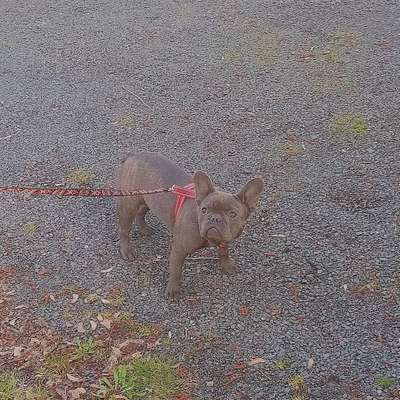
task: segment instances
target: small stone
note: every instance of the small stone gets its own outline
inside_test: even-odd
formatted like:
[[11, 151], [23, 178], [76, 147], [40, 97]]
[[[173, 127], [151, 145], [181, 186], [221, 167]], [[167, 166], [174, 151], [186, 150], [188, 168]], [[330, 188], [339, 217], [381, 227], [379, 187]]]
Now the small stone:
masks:
[[214, 383], [213, 381], [207, 381], [206, 383], [207, 387], [213, 387]]

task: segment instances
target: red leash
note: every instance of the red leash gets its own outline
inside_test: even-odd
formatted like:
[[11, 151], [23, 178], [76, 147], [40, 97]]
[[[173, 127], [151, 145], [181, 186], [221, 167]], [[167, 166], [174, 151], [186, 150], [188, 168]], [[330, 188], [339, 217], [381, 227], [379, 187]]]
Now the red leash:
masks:
[[103, 189], [70, 188], [39, 188], [29, 187], [7, 186], [5, 187], [0, 187], [0, 193], [8, 192], [9, 193], [18, 193], [23, 194], [27, 193], [38, 196], [61, 196], [68, 197], [72, 196], [77, 197], [111, 197], [134, 196], [152, 194], [167, 192], [172, 192], [173, 188], [146, 190], [137, 190], [131, 191], [125, 190]]

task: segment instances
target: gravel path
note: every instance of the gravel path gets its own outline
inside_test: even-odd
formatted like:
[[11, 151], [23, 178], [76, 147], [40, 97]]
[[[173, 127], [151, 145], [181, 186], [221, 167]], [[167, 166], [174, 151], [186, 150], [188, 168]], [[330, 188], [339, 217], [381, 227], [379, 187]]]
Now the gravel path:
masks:
[[[323, 1], [125, 1], [0, 1], [0, 184], [71, 184], [70, 174], [76, 169], [93, 174], [92, 187], [107, 184], [118, 161], [130, 150], [160, 151], [190, 171], [204, 169], [220, 185], [234, 191], [255, 173], [263, 174], [268, 186], [261, 205], [233, 250], [242, 272], [227, 278], [213, 260], [194, 259], [187, 263], [185, 274], [186, 301], [179, 305], [167, 303], [164, 299], [169, 234], [152, 216], [149, 221], [158, 231], [149, 240], [134, 234], [140, 255], [134, 263], [125, 263], [117, 254], [115, 208], [113, 200], [34, 198], [0, 195], [0, 266], [15, 268], [21, 283], [15, 287], [19, 301], [32, 307], [32, 315], [44, 317], [60, 331], [70, 329], [62, 302], [44, 304], [37, 300], [70, 284], [100, 292], [117, 283], [126, 286], [122, 308], [133, 311], [141, 321], [161, 323], [170, 334], [170, 350], [189, 365], [193, 380], [193, 399], [290, 399], [297, 394], [292, 378], [304, 377], [304, 399], [397, 399], [400, 382], [400, 324], [399, 97], [400, 42], [399, 29], [399, 6], [397, 0]], [[378, 389], [377, 376], [395, 378], [391, 391]], [[244, 369], [242, 364], [259, 357], [266, 361]], [[195, 256], [214, 257], [210, 251]], [[36, 274], [44, 268], [49, 274]]]

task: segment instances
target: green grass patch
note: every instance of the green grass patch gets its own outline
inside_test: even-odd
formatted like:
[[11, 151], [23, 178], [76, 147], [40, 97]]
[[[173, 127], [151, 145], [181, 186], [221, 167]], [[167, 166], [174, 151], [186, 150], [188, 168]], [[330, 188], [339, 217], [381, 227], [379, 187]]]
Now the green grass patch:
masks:
[[45, 375], [54, 376], [54, 375], [61, 376], [65, 376], [69, 372], [71, 368], [69, 359], [67, 355], [63, 354], [48, 354], [45, 359], [43, 368], [43, 372]]
[[4, 373], [0, 375], [0, 400], [9, 400], [22, 399], [22, 394], [20, 390], [18, 389], [17, 385], [17, 381], [16, 376], [10, 373]]
[[130, 400], [139, 399], [149, 400], [153, 399], [162, 400], [167, 400], [178, 394], [183, 385], [183, 381], [178, 375], [176, 370], [170, 362], [159, 358], [144, 358], [142, 359], [136, 359], [129, 364], [117, 366], [111, 378], [105, 378], [101, 380], [98, 396], [101, 398], [111, 398], [118, 395], [123, 396]]
[[347, 114], [340, 115], [332, 119], [329, 125], [330, 131], [335, 134], [345, 136], [351, 135], [356, 136], [361, 136], [365, 134], [368, 128], [368, 124], [367, 120], [364, 116], [356, 114], [349, 113]]
[[81, 186], [87, 185], [93, 178], [95, 176], [90, 171], [84, 168], [77, 168], [69, 175], [69, 179], [73, 184]]
[[18, 381], [14, 374], [10, 373], [4, 373], [0, 375], [0, 400], [49, 400], [50, 398], [47, 391], [43, 388], [39, 387], [32, 388], [28, 388], [24, 390], [18, 387]]
[[89, 338], [79, 342], [77, 350], [73, 353], [73, 358], [79, 360], [90, 358], [91, 356], [95, 355], [97, 348], [96, 344], [93, 338], [91, 337]]
[[278, 359], [275, 363], [275, 367], [279, 370], [285, 370], [289, 368], [290, 366], [290, 362], [288, 360], [284, 359]]
[[35, 223], [31, 222], [26, 222], [22, 227], [23, 231], [27, 234], [32, 235], [36, 232], [38, 227], [37, 226]]
[[379, 389], [384, 390], [388, 389], [394, 385], [395, 384], [395, 380], [393, 378], [382, 376], [378, 376], [375, 380], [375, 384]]
[[138, 128], [140, 124], [139, 123], [138, 119], [133, 115], [127, 115], [125, 116], [121, 116], [117, 118], [114, 122], [114, 124], [122, 128], [133, 129], [134, 129]]

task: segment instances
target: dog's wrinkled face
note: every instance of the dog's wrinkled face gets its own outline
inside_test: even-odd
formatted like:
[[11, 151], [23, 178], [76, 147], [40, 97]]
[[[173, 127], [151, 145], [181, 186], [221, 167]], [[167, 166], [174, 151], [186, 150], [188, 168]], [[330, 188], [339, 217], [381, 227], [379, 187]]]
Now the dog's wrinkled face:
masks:
[[200, 233], [201, 237], [207, 240], [213, 245], [217, 245], [229, 242], [237, 238], [242, 232], [250, 214], [254, 209], [258, 201], [263, 188], [263, 182], [261, 178], [255, 178], [247, 183], [239, 193], [235, 195], [220, 191], [216, 189], [206, 174], [202, 172], [196, 172], [193, 178], [195, 184], [196, 194], [196, 198], [199, 208], [198, 220]]

